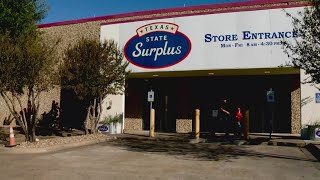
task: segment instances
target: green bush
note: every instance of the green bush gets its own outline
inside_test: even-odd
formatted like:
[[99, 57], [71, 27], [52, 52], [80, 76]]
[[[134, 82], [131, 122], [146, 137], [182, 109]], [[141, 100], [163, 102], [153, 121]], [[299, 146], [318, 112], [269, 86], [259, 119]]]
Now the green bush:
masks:
[[112, 123], [122, 123], [123, 118], [123, 114], [121, 113], [122, 114], [117, 114], [114, 116], [109, 115], [106, 117], [104, 119], [101, 123], [105, 125], [108, 125]]

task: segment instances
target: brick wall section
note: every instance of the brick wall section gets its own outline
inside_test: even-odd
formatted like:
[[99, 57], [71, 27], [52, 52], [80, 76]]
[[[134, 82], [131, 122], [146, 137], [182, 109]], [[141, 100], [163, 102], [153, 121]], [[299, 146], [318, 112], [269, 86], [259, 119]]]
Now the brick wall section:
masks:
[[109, 19], [104, 22], [109, 23], [113, 23], [127, 21], [136, 20], [151, 19], [149, 18], [159, 19], [168, 17], [173, 16], [187, 16], [199, 14], [210, 14], [219, 12], [223, 11], [227, 11], [230, 10], [235, 11], [243, 9], [254, 8], [261, 8], [266, 7], [270, 8], [283, 5], [296, 5], [303, 4], [307, 1], [298, 1], [296, 2], [287, 2], [270, 4], [260, 5], [244, 6], [236, 7], [216, 8], [207, 9], [195, 10], [191, 10], [176, 12], [164, 13], [160, 13], [144, 15], [139, 16], [123, 17], [115, 19]]
[[142, 131], [142, 119], [140, 118], [125, 118], [124, 131]]
[[176, 122], [176, 132], [179, 133], [187, 133], [192, 132], [192, 119], [177, 119]]
[[45, 40], [49, 42], [55, 42], [59, 39], [59, 42], [57, 46], [57, 50], [58, 56], [60, 59], [67, 48], [72, 46], [78, 42], [81, 38], [86, 38], [99, 40], [100, 34], [100, 25], [102, 21], [92, 21], [94, 22], [90, 22], [75, 24], [73, 24], [61, 26], [55, 26], [51, 27], [43, 28], [40, 30], [45, 33], [43, 35]]
[[[46, 113], [44, 112], [48, 113], [51, 109], [52, 105], [52, 101], [58, 102], [60, 107], [60, 88], [57, 87], [47, 92], [42, 92], [44, 93], [40, 94], [40, 100], [39, 115], [41, 118], [41, 114]], [[5, 102], [1, 97], [0, 99], [0, 126], [4, 125], [3, 124], [4, 119], [10, 115], [10, 113], [7, 106]], [[22, 100], [22, 104], [25, 108], [27, 105], [27, 96], [25, 96], [20, 100]], [[15, 125], [15, 121], [14, 120], [13, 125]], [[18, 105], [16, 102], [16, 106], [18, 107]]]
[[299, 87], [291, 92], [291, 133], [296, 134], [300, 134], [301, 124], [301, 103], [300, 101], [301, 97], [300, 93], [301, 89]]

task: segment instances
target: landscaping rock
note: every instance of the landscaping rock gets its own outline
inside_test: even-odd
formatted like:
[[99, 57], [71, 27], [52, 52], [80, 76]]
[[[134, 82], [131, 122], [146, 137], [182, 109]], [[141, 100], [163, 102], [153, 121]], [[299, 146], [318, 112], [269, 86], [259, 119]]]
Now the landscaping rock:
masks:
[[91, 134], [89, 135], [74, 136], [66, 137], [60, 137], [48, 139], [40, 139], [39, 141], [35, 142], [23, 142], [19, 145], [13, 148], [46, 148], [56, 146], [66, 145], [69, 144], [73, 144], [90, 141], [106, 141], [114, 139], [114, 137], [109, 136], [102, 134]]

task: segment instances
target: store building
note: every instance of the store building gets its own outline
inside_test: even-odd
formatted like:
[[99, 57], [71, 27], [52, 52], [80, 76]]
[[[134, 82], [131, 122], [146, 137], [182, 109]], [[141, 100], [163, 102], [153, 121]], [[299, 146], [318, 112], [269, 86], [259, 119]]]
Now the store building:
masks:
[[293, 31], [291, 19], [286, 16], [286, 12], [296, 15], [298, 11], [302, 11], [309, 4], [305, 1], [277, 0], [272, 1], [260, 1], [213, 5], [171, 9], [150, 11], [78, 20], [58, 23], [46, 24], [40, 26], [46, 34], [48, 40], [60, 36], [63, 41], [59, 48], [62, 50], [82, 37], [96, 38], [101, 40], [114, 39], [124, 50], [125, 60], [130, 62], [128, 69], [131, 70], [124, 95], [110, 96], [106, 99], [106, 103], [112, 101], [112, 108], [103, 114], [124, 113], [124, 130], [148, 130], [150, 103], [147, 96], [149, 90], [154, 92], [154, 101], [152, 105], [156, 112], [155, 124], [156, 131], [175, 132], [191, 132], [194, 109], [200, 109], [200, 131], [209, 131], [214, 128], [216, 119], [212, 115], [213, 110], [217, 109], [220, 101], [227, 97], [235, 107], [239, 107], [250, 112], [250, 132], [267, 132], [269, 119], [273, 120], [273, 131], [281, 133], [300, 133], [301, 126], [320, 119], [320, 114], [317, 110], [320, 106], [316, 101], [317, 89], [310, 85], [301, 83], [307, 76], [300, 70], [285, 66], [290, 59], [282, 50], [281, 40], [292, 41], [300, 35]]

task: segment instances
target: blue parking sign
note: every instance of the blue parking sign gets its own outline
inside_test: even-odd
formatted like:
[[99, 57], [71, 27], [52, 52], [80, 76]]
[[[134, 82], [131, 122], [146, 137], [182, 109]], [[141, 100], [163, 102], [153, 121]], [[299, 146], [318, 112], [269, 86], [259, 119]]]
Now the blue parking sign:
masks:
[[316, 103], [320, 103], [320, 93], [316, 93], [315, 95], [315, 99]]

